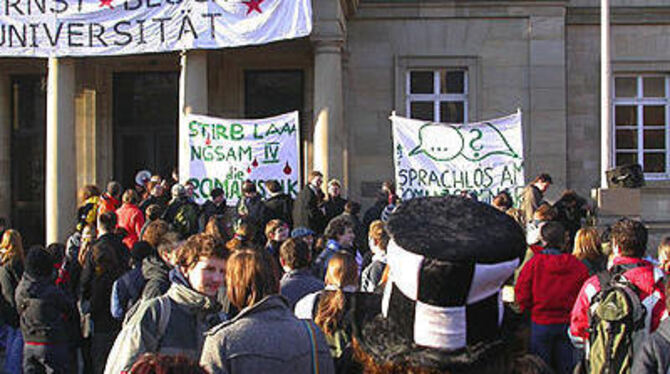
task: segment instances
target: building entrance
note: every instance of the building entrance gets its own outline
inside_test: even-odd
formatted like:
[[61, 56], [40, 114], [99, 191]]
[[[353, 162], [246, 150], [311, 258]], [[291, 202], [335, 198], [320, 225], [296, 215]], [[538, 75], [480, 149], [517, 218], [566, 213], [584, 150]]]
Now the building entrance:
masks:
[[12, 205], [10, 221], [11, 227], [16, 229], [21, 233], [25, 247], [35, 244], [44, 244], [45, 236], [45, 163], [46, 129], [46, 77], [39, 74], [11, 76], [12, 94], [11, 103], [12, 107], [11, 114], [12, 127], [11, 136], [11, 183]]
[[153, 173], [168, 177], [177, 164], [179, 72], [133, 72], [131, 73], [118, 73], [114, 75], [113, 127], [114, 131], [114, 178], [127, 188], [134, 186], [134, 177], [138, 170], [148, 169]]

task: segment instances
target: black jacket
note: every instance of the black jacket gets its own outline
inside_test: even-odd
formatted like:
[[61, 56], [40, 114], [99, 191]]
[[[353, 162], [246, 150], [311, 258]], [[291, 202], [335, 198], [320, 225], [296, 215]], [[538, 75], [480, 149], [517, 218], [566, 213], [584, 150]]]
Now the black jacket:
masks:
[[665, 374], [670, 372], [670, 319], [665, 319], [654, 333], [648, 337], [636, 354], [633, 363], [631, 374]]
[[206, 225], [211, 217], [217, 215], [225, 215], [227, 207], [225, 203], [217, 206], [213, 201], [207, 200], [201, 207], [201, 212], [199, 218], [199, 231], [202, 232], [205, 230]]
[[270, 197], [264, 201], [266, 212], [268, 220], [269, 221], [273, 219], [279, 219], [287, 223], [291, 227], [293, 227], [293, 219], [292, 215], [294, 202], [292, 198], [288, 195], [283, 193]]
[[329, 198], [324, 204], [326, 222], [330, 222], [334, 218], [344, 212], [344, 208], [347, 202], [347, 200], [339, 196], [333, 198]]
[[71, 339], [70, 331], [76, 330], [74, 323], [76, 314], [74, 300], [53, 284], [50, 277], [34, 277], [29, 274], [25, 273], [16, 290], [16, 303], [20, 318], [21, 331], [26, 342], [30, 342], [54, 344], [68, 344]]
[[119, 321], [113, 318], [110, 311], [110, 303], [112, 287], [115, 280], [128, 270], [128, 250], [114, 234], [106, 234], [97, 239], [88, 253], [87, 253], [80, 280], [80, 296], [81, 300], [90, 302], [90, 311], [96, 332], [116, 332], [120, 327]]
[[317, 233], [322, 233], [326, 225], [325, 217], [318, 206], [321, 202], [321, 197], [314, 191], [309, 186], [305, 186], [300, 192], [297, 197], [293, 209], [293, 223], [294, 227], [306, 227]]
[[142, 292], [142, 298], [147, 299], [160, 296], [166, 293], [170, 286], [169, 273], [172, 268], [169, 264], [165, 263], [158, 255], [154, 256], [151, 256], [144, 259], [142, 265], [142, 274], [146, 282], [146, 283]]
[[15, 300], [15, 291], [22, 276], [23, 272], [23, 264], [21, 260], [15, 259], [9, 261], [0, 267], [0, 289], [1, 293], [0, 302], [0, 324], [7, 324], [14, 328], [19, 328], [19, 317], [17, 311]]

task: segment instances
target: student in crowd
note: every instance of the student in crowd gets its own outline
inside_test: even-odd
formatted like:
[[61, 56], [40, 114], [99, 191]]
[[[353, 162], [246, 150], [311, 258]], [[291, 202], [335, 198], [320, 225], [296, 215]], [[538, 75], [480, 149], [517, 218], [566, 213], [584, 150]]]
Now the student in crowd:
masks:
[[330, 222], [334, 218], [344, 212], [345, 205], [348, 201], [342, 197], [341, 190], [342, 189], [340, 181], [336, 179], [331, 179], [327, 185], [327, 198], [323, 205], [324, 206], [325, 216], [326, 222]]
[[[646, 250], [648, 235], [647, 230], [641, 222], [625, 218], [614, 224], [611, 229], [610, 238], [613, 259], [608, 269], [610, 276], [621, 275], [634, 286], [640, 301], [645, 307], [647, 316], [644, 320], [644, 332], [650, 333], [656, 330], [665, 311], [664, 275], [662, 270], [656, 268], [649, 262], [643, 259]], [[600, 278], [595, 274], [585, 282], [572, 309], [569, 333], [574, 345], [580, 348], [589, 343], [589, 310], [592, 306], [593, 297], [601, 290]]]
[[282, 243], [288, 239], [290, 231], [289, 230], [289, 226], [284, 222], [278, 219], [274, 219], [269, 221], [265, 227], [265, 235], [267, 239], [267, 242], [265, 246], [266, 251], [274, 258], [276, 263], [279, 264], [279, 250]]
[[257, 230], [253, 225], [253, 224], [245, 219], [241, 219], [237, 224], [233, 237], [226, 244], [226, 248], [231, 252], [238, 249], [252, 247], [256, 247], [255, 234]]
[[140, 202], [138, 206], [142, 211], [146, 211], [147, 208], [152, 205], [157, 205], [161, 212], [166, 208], [166, 204], [165, 189], [163, 185], [158, 182], [150, 181], [147, 186], [149, 191], [149, 195]]
[[283, 192], [281, 184], [276, 180], [269, 180], [265, 182], [265, 187], [270, 196], [265, 199], [264, 203], [266, 210], [268, 220], [279, 219], [287, 223], [289, 227], [293, 226], [293, 219], [292, 215], [293, 207], [293, 199], [288, 195]]
[[109, 212], [115, 212], [121, 205], [121, 195], [123, 191], [121, 184], [115, 181], [110, 181], [107, 185], [106, 190], [100, 197], [98, 209], [98, 216], [104, 213]]
[[538, 248], [533, 248], [533, 246], [537, 246], [540, 241], [539, 233], [542, 225], [547, 222], [556, 220], [557, 215], [556, 211], [549, 203], [542, 203], [536, 210], [533, 214], [533, 219], [528, 223], [526, 227], [526, 231], [527, 243], [535, 253]]
[[311, 259], [311, 251], [305, 242], [299, 239], [290, 238], [281, 245], [280, 252], [280, 260], [284, 273], [280, 281], [280, 293], [288, 299], [290, 309], [293, 310], [296, 303], [306, 295], [324, 289], [324, 283], [313, 276], [310, 269]]
[[70, 351], [70, 344], [73, 337], [70, 332], [78, 330], [72, 324], [80, 322], [72, 317], [76, 316], [74, 300], [55, 285], [52, 278], [54, 262], [52, 256], [40, 246], [35, 246], [30, 248], [26, 257], [24, 274], [16, 290], [16, 302], [20, 318], [21, 329], [25, 343], [23, 354], [23, 372], [28, 373], [70, 373], [76, 362], [70, 361], [73, 357]]
[[298, 320], [289, 308], [285, 299], [278, 295], [278, 283], [273, 274], [271, 260], [265, 252], [246, 249], [241, 249], [234, 252], [229, 259], [226, 274], [227, 295], [233, 305], [240, 310], [236, 317], [215, 327], [207, 333], [200, 364], [212, 374], [270, 373], [279, 374], [290, 374], [333, 373], [333, 364], [326, 341], [321, 331], [310, 322]]
[[129, 370], [139, 355], [147, 352], [167, 354], [180, 353], [193, 360], [199, 359], [206, 331], [220, 321], [218, 315], [220, 307], [215, 298], [219, 289], [223, 284], [226, 265], [227, 252], [221, 243], [214, 238], [203, 234], [198, 234], [189, 238], [178, 251], [176, 258], [177, 267], [170, 274], [171, 285], [167, 293], [163, 296], [144, 301], [128, 320], [118, 337], [108, 358], [105, 373], [116, 374]]
[[[666, 318], [660, 324], [657, 330], [644, 341], [639, 349], [635, 354], [635, 358], [633, 362], [631, 373], [638, 374], [665, 374], [670, 372], [670, 318]], [[666, 283], [665, 287], [666, 305], [666, 310], [670, 310], [670, 283]]]
[[5, 355], [4, 370], [9, 373], [20, 373], [22, 364], [23, 339], [20, 331], [19, 318], [15, 301], [15, 292], [24, 271], [24, 252], [22, 238], [19, 232], [12, 229], [5, 231], [0, 241], [0, 289], [1, 293], [0, 302], [0, 328], [3, 332], [0, 336], [4, 336]]
[[[178, 235], [172, 231], [167, 231], [157, 239], [156, 250], [142, 262], [142, 274], [146, 282], [142, 291], [142, 299], [148, 299], [160, 296], [167, 292], [171, 284], [169, 274], [176, 264], [176, 257], [178, 246]], [[151, 227], [147, 231], [149, 234]], [[157, 230], [162, 229], [157, 226]]]
[[291, 232], [291, 238], [299, 239], [305, 242], [310, 250], [311, 256], [312, 259], [316, 258], [317, 254], [315, 252], [315, 233], [310, 229], [302, 226], [294, 228]]
[[258, 231], [254, 233], [255, 242], [260, 245], [264, 245], [265, 238], [262, 230], [264, 229], [267, 222], [267, 216], [264, 204], [260, 195], [257, 190], [256, 186], [251, 180], [246, 180], [242, 185], [242, 197], [239, 201], [236, 209], [238, 216], [252, 224], [252, 227]]
[[144, 224], [141, 230], [140, 229], [140, 234], [139, 238], [141, 241], [147, 228], [150, 223], [154, 221], [159, 220], [163, 212], [163, 210], [159, 205], [155, 204], [151, 204], [144, 210], [146, 219]]
[[136, 206], [139, 202], [139, 197], [136, 191], [128, 188], [124, 193], [122, 197], [122, 205], [116, 212], [118, 220], [117, 227], [124, 229], [127, 235], [123, 238], [123, 242], [128, 249], [132, 249], [135, 243], [140, 240], [141, 236], [140, 234], [145, 222], [145, 218], [143, 212]]
[[526, 223], [533, 221], [533, 215], [543, 202], [544, 194], [548, 188], [552, 183], [552, 179], [550, 175], [545, 173], [542, 173], [535, 178], [530, 184], [526, 186], [522, 193], [520, 208], [524, 213]]
[[355, 251], [353, 247], [353, 243], [355, 235], [354, 232], [353, 227], [349, 221], [345, 219], [337, 219], [330, 222], [328, 230], [325, 234], [327, 241], [326, 247], [323, 252], [321, 252], [314, 262], [314, 274], [318, 277], [325, 277], [326, 271], [330, 259], [338, 250], [345, 250], [354, 255]]
[[77, 231], [81, 231], [86, 224], [94, 224], [97, 218], [99, 201], [100, 201], [100, 191], [96, 185], [86, 185], [79, 190], [79, 198], [80, 204], [77, 211], [77, 225], [76, 227]]
[[126, 313], [133, 305], [141, 299], [142, 294], [146, 281], [142, 273], [142, 265], [144, 259], [154, 254], [155, 251], [150, 244], [144, 241], [137, 241], [131, 252], [131, 259], [130, 263], [131, 269], [118, 278], [113, 284], [111, 296], [111, 313], [114, 318], [123, 321]]
[[667, 275], [670, 271], [670, 237], [664, 237], [658, 247], [657, 252], [657, 258], [659, 263], [658, 265]]
[[196, 362], [183, 355], [165, 355], [149, 353], [145, 353], [134, 363], [128, 374], [209, 374]]
[[89, 314], [92, 322], [91, 351], [93, 370], [95, 374], [102, 373], [104, 369], [104, 363], [98, 358], [107, 356], [117, 334], [121, 327], [120, 322], [111, 315], [110, 306], [112, 288], [114, 281], [128, 269], [128, 262], [129, 252], [114, 233], [117, 222], [115, 213], [108, 212], [98, 216], [98, 238], [84, 255], [84, 263], [80, 281], [79, 292], [82, 308], [82, 314]]
[[589, 271], [590, 276], [594, 275], [602, 271], [606, 270], [607, 260], [606, 256], [603, 254], [600, 236], [596, 228], [592, 227], [585, 227], [576, 232], [574, 243], [573, 255], [585, 265]]
[[547, 222], [541, 226], [540, 236], [543, 249], [534, 255], [522, 269], [515, 287], [516, 300], [522, 312], [529, 310], [531, 319], [530, 353], [538, 355], [558, 373], [563, 374], [571, 373], [575, 364], [573, 348], [566, 332], [570, 319], [570, 311], [582, 285], [589, 276], [587, 267], [565, 249], [566, 231], [562, 224], [557, 222]]
[[387, 263], [386, 252], [389, 240], [388, 232], [386, 232], [385, 225], [380, 219], [372, 222], [368, 231], [369, 241], [369, 247], [373, 253], [372, 262], [363, 270], [361, 277], [361, 291], [366, 292], [375, 292], [378, 288], [385, 268]]
[[226, 243], [231, 237], [229, 229], [228, 223], [224, 215], [212, 215], [205, 226], [204, 233], [208, 234], [213, 236], [224, 243]]
[[220, 188], [213, 188], [210, 193], [210, 200], [205, 201], [205, 202], [201, 207], [201, 212], [198, 220], [199, 224], [199, 231], [203, 232], [209, 220], [213, 216], [218, 215], [225, 216], [227, 208], [225, 196], [224, 191]]
[[330, 349], [331, 355], [335, 361], [336, 373], [346, 373], [344, 369], [351, 360], [352, 348], [351, 344], [353, 315], [352, 304], [351, 300], [358, 288], [358, 267], [352, 255], [344, 251], [340, 251], [333, 255], [329, 263], [325, 279], [325, 289], [305, 296], [295, 305], [295, 313], [298, 318], [305, 319], [312, 319], [315, 323], [324, 333]]
[[[369, 260], [368, 255], [369, 252], [367, 232], [368, 228], [364, 227], [358, 216], [361, 207], [359, 203], [354, 201], [346, 201], [343, 212], [334, 218], [333, 220], [345, 219], [345, 220], [349, 221], [354, 231], [354, 240], [353, 245], [355, 249], [359, 251], [361, 256]], [[326, 233], [330, 229], [326, 226]]]
[[324, 195], [321, 186], [323, 182], [323, 174], [318, 171], [311, 171], [308, 177], [308, 183], [299, 193], [294, 204], [293, 211], [293, 223], [294, 227], [306, 227], [317, 233], [322, 233], [327, 223], [324, 213], [321, 209], [324, 199]]

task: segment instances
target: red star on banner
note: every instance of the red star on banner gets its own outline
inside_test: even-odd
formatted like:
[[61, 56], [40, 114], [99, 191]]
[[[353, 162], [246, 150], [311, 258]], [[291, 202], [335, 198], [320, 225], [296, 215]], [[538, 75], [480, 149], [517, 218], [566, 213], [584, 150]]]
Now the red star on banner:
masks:
[[113, 5], [112, 7], [112, 1], [114, 0], [100, 0], [99, 8], [100, 7], [107, 6], [112, 9], [114, 9]]
[[257, 13], [262, 13], [262, 9], [260, 7], [264, 0], [248, 0], [242, 2], [248, 7], [246, 15], [247, 14], [248, 15], [254, 11], [254, 10], [259, 12]]

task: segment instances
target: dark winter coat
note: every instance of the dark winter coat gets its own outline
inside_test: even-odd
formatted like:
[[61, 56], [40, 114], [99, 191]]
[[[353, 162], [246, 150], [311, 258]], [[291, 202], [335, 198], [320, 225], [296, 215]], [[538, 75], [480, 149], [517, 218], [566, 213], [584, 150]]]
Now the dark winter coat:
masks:
[[280, 281], [280, 292], [282, 296], [286, 297], [289, 302], [289, 306], [292, 310], [297, 302], [306, 295], [324, 289], [324, 282], [313, 276], [309, 269], [296, 269], [288, 272], [283, 275]]
[[23, 274], [23, 264], [21, 260], [15, 259], [9, 261], [0, 267], [0, 289], [1, 293], [0, 302], [0, 325], [7, 324], [14, 328], [19, 328], [19, 317], [17, 311], [15, 300], [15, 291]]
[[20, 318], [21, 329], [25, 342], [52, 344], [66, 344], [70, 342], [72, 327], [75, 319], [73, 318], [76, 314], [74, 300], [52, 283], [51, 277], [35, 277], [25, 272], [16, 290], [16, 303]]
[[224, 202], [220, 205], [216, 205], [212, 200], [207, 200], [201, 207], [201, 213], [199, 217], [199, 231], [201, 232], [205, 230], [206, 225], [211, 217], [217, 215], [225, 215], [226, 213], [227, 207]]
[[665, 374], [670, 372], [670, 319], [665, 319], [659, 326], [657, 330], [652, 334], [643, 342], [634, 359], [631, 374]]
[[142, 265], [142, 274], [146, 282], [146, 283], [142, 292], [142, 299], [148, 299], [163, 295], [170, 288], [169, 272], [171, 271], [172, 267], [164, 261], [157, 255], [155, 256], [151, 256], [144, 259]]
[[293, 227], [293, 219], [292, 215], [294, 202], [292, 198], [289, 195], [281, 193], [270, 197], [264, 201], [268, 221], [274, 219], [279, 219], [287, 223], [291, 227]]
[[114, 234], [105, 234], [98, 239], [87, 254], [80, 279], [80, 298], [84, 301], [89, 301], [91, 318], [94, 323], [95, 332], [109, 333], [118, 331], [120, 327], [120, 322], [113, 318], [110, 311], [110, 304], [113, 282], [128, 269], [127, 262], [128, 251]]
[[236, 317], [215, 327], [207, 333], [200, 362], [202, 366], [212, 374], [264, 373], [283, 374], [309, 374], [315, 372], [326, 374], [334, 373], [334, 368], [327, 343], [322, 332], [312, 324], [318, 357], [319, 370], [312, 369], [312, 344], [306, 323], [296, 318], [288, 307], [286, 300], [278, 295], [269, 295], [252, 306], [242, 309]]
[[340, 196], [336, 196], [336, 197], [328, 199], [324, 204], [326, 222], [330, 222], [334, 218], [344, 212], [344, 208], [347, 200]]
[[138, 266], [124, 274], [115, 281], [113, 285], [111, 299], [111, 312], [113, 317], [123, 321], [125, 313], [141, 298], [146, 281], [142, 273], [142, 264], [139, 264]]
[[309, 186], [305, 186], [300, 192], [297, 197], [293, 209], [293, 227], [306, 227], [317, 233], [323, 233], [326, 223], [325, 216], [320, 209], [321, 197]]

